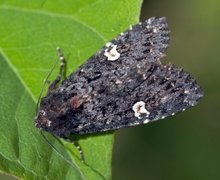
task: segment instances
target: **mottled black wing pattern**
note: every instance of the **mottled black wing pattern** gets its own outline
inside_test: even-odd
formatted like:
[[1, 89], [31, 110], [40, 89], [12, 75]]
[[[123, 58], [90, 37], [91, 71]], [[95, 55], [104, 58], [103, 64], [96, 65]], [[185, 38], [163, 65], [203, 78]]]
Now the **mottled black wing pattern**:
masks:
[[168, 25], [165, 18], [151, 18], [130, 28], [115, 39], [108, 43], [85, 63], [79, 67], [77, 71], [73, 73], [53, 92], [42, 99], [39, 112], [36, 121], [37, 127], [43, 129], [61, 137], [67, 137], [71, 134], [84, 134], [119, 129], [117, 128], [132, 126], [140, 124], [145, 124], [152, 121], [159, 120], [195, 105], [202, 96], [202, 91], [195, 81], [184, 71], [171, 65], [164, 65], [158, 60], [164, 56], [164, 52], [168, 45], [169, 35]]
[[166, 20], [167, 19], [163, 17], [161, 18], [156, 18], [154, 17], [149, 19], [144, 22], [140, 22], [139, 24], [132, 26], [126, 31], [122, 33], [118, 37], [114, 39], [109, 43], [106, 44], [106, 48], [105, 46], [100, 52], [96, 54], [95, 59], [100, 58], [98, 59], [106, 60], [106, 57], [102, 57], [102, 52], [104, 51], [105, 52], [107, 46], [108, 47], [107, 49], [112, 49], [113, 45], [117, 45], [117, 51], [119, 51], [121, 57], [125, 59], [129, 57], [129, 58], [133, 58], [135, 60], [145, 59], [149, 62], [154, 62], [154, 61], [159, 59], [164, 56], [165, 56], [165, 51], [168, 46], [169, 36], [169, 32], [168, 25]]

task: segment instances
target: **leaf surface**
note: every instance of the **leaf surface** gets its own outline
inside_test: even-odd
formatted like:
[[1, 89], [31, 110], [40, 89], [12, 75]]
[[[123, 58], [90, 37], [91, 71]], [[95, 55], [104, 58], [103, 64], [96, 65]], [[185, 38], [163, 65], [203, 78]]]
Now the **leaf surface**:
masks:
[[[50, 70], [57, 57], [55, 49], [57, 46], [61, 47], [68, 61], [68, 75], [72, 72], [102, 46], [130, 25], [138, 22], [142, 0], [124, 0], [120, 1], [108, 0], [86, 0], [82, 1], [78, 0], [68, 0], [64, 1], [58, 0], [37, 0], [39, 1], [12, 0], [9, 2], [1, 0], [0, 6], [0, 93], [0, 158], [0, 171], [11, 174], [24, 179], [111, 179], [111, 157], [113, 142], [113, 134], [106, 133], [101, 135], [89, 136], [80, 140], [79, 143], [82, 147], [85, 156], [86, 164], [82, 164], [79, 160], [79, 156], [77, 150], [69, 143], [65, 143], [66, 149], [54, 138], [47, 135], [51, 143], [56, 147], [57, 151], [51, 148], [41, 135], [34, 125], [34, 120], [37, 99], [39, 95], [44, 79]], [[50, 79], [52, 80], [56, 75], [59, 67], [57, 67]]]

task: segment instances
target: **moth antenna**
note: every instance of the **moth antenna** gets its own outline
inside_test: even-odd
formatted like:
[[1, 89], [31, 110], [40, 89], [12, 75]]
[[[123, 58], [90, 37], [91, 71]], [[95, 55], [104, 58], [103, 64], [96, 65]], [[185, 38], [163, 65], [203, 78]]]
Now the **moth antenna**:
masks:
[[60, 62], [60, 67], [59, 72], [56, 78], [50, 85], [48, 89], [48, 94], [52, 92], [56, 89], [58, 85], [61, 81], [62, 79], [66, 77], [66, 63], [65, 58], [60, 48], [61, 47], [58, 47], [56, 48], [57, 52]]
[[[104, 180], [105, 180], [105, 177], [98, 171], [92, 167], [84, 161], [84, 155], [81, 147], [78, 143], [77, 141], [71, 141], [73, 144], [78, 150], [80, 155], [80, 159], [82, 163], [83, 163], [90, 168], [95, 172]], [[42, 129], [40, 132], [44, 140], [48, 143], [51, 148], [55, 150], [57, 154], [69, 164], [73, 167], [76, 168], [77, 166], [78, 170], [79, 168], [76, 164], [76, 167], [72, 164], [72, 162], [66, 159], [54, 146], [46, 137], [43, 133]], [[57, 140], [58, 140], [59, 143], [63, 145], [61, 141], [57, 137], [53, 135], [53, 137]], [[81, 172], [81, 176], [84, 177], [84, 176]]]
[[46, 85], [48, 82], [48, 80], [56, 66], [59, 60], [60, 59], [57, 59], [54, 64], [52, 68], [48, 74], [47, 75], [45, 81], [44, 79], [44, 83], [41, 89], [40, 94], [37, 101], [36, 111], [36, 115], [39, 109], [39, 106], [42, 95]]
[[48, 82], [48, 80], [56, 66], [59, 60], [60, 60], [61, 64], [60, 62], [60, 68], [59, 73], [57, 77], [50, 85], [48, 89], [48, 93], [50, 93], [62, 79], [62, 77], [66, 77], [66, 62], [63, 54], [60, 48], [61, 47], [58, 47], [56, 48], [58, 56], [59, 57], [55, 62], [52, 68], [46, 77], [46, 80], [45, 78], [44, 83], [40, 92], [40, 94], [38, 98], [36, 111], [36, 115], [39, 109], [39, 105], [40, 101], [41, 98], [46, 85]]
[[[55, 147], [52, 143], [51, 145], [51, 143], [43, 133], [42, 129], [40, 132], [43, 138], [55, 152], [64, 160], [74, 168], [77, 168], [75, 167], [79, 168], [76, 164], [76, 166], [73, 165], [71, 161], [67, 160]], [[62, 145], [63, 145], [61, 141], [55, 136], [52, 136]], [[83, 174], [80, 175], [85, 176]]]
[[[80, 155], [80, 159], [82, 163], [83, 163], [90, 168], [95, 172], [104, 180], [105, 180], [105, 177], [98, 171], [92, 167], [84, 161], [84, 155], [81, 147], [78, 143], [77, 141], [71, 141], [73, 144], [78, 150]], [[43, 132], [41, 129], [40, 132], [43, 138], [49, 145], [53, 150], [55, 150], [58, 155], [74, 168], [76, 168], [77, 166], [78, 170], [80, 168], [76, 165], [76, 167], [73, 165], [71, 161], [68, 160], [55, 148], [53, 144], [51, 144], [51, 143], [43, 133]], [[63, 145], [61, 141], [57, 137], [53, 135], [53, 137], [57, 140], [58, 140], [59, 143]], [[80, 170], [80, 172], [81, 176], [84, 177], [84, 176], [81, 172]]]
[[66, 76], [66, 66], [67, 68], [66, 63], [65, 57], [60, 47], [58, 47], [56, 48], [57, 52], [57, 53], [61, 63], [60, 66], [60, 72], [59, 73], [62, 78], [62, 75], [64, 79]]
[[[49, 145], [53, 150], [55, 150], [58, 155], [64, 159], [67, 163], [71, 164], [71, 162], [64, 157], [55, 147], [52, 143], [51, 145], [51, 143], [43, 133], [43, 131], [40, 131], [41, 134], [43, 138]], [[62, 144], [58, 138], [54, 136], [53, 136], [57, 141], [58, 139], [58, 142]]]

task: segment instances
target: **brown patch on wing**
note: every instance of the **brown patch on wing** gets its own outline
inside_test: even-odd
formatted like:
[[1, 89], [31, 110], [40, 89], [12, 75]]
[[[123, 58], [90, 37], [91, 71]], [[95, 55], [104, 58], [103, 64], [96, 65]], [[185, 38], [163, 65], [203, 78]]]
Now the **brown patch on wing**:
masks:
[[70, 105], [72, 109], [76, 109], [80, 107], [82, 103], [82, 101], [76, 96], [72, 96], [74, 97], [71, 97], [69, 101], [70, 103]]

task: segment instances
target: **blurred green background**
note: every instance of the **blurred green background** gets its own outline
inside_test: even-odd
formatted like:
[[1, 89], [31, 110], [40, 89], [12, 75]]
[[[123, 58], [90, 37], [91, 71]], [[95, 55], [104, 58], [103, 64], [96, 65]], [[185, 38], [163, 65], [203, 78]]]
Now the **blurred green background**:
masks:
[[[113, 158], [113, 180], [169, 180], [180, 180], [184, 179], [191, 180], [215, 180], [220, 179], [220, 123], [219, 119], [220, 95], [219, 88], [220, 90], [220, 0], [187, 0], [183, 1], [179, 0], [145, 0], [143, 6], [141, 19], [143, 20], [153, 16], [167, 16], [171, 32], [171, 37], [170, 46], [167, 52], [167, 56], [163, 62], [171, 62], [176, 65], [183, 68], [192, 75], [203, 88], [205, 95], [201, 102], [196, 106], [182, 113], [176, 115], [165, 120], [156, 122], [148, 125], [124, 129], [117, 131], [116, 133]], [[0, 179], [6, 179], [3, 175]]]
[[220, 0], [187, 0], [183, 1], [179, 0], [145, 0], [143, 6], [141, 19], [143, 20], [153, 16], [167, 16], [171, 32], [170, 46], [167, 52], [167, 56], [163, 62], [170, 62], [178, 66], [183, 68], [192, 75], [203, 88], [205, 95], [198, 105], [186, 111], [169, 118], [148, 125], [125, 129], [117, 131], [115, 140], [113, 160], [113, 180], [120, 180], [124, 179], [129, 180], [167, 180], [215, 180], [220, 179], [220, 109], [219, 111], [220, 104]]

